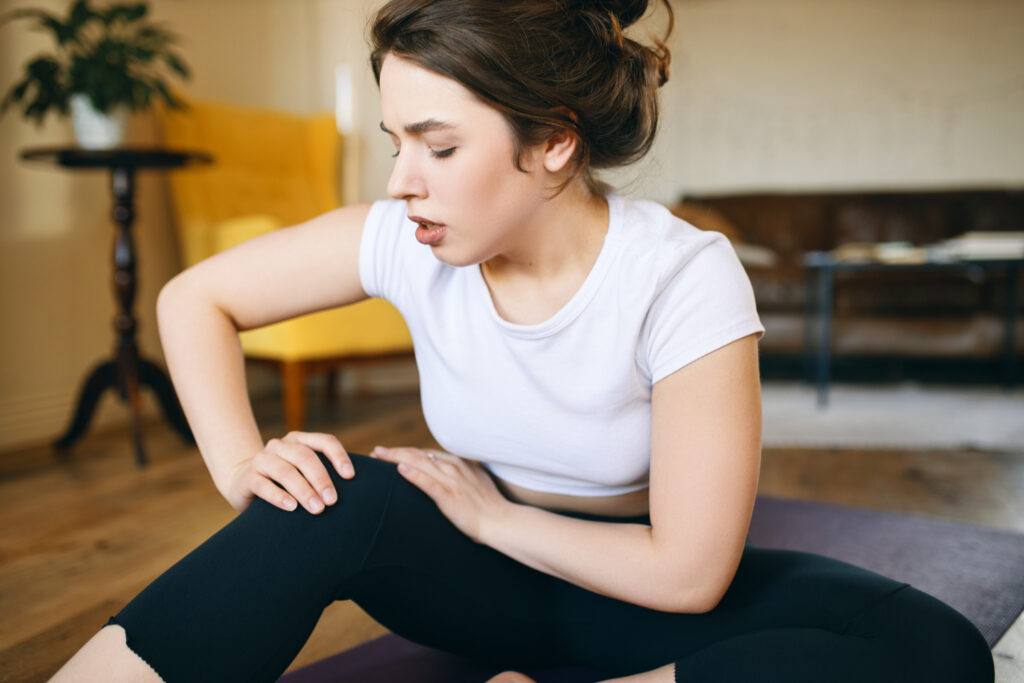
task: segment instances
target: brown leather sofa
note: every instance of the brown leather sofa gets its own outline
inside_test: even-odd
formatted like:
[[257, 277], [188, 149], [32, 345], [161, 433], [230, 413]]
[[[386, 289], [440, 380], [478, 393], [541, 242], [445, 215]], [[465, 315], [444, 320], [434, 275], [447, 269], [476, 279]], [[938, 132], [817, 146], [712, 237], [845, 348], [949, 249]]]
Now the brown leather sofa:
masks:
[[[761, 345], [762, 353], [797, 354], [802, 350], [808, 273], [801, 263], [805, 252], [830, 249], [849, 243], [906, 241], [916, 245], [932, 244], [971, 231], [1024, 231], [1024, 190], [981, 190], [846, 192], [762, 193], [684, 197], [672, 211], [701, 228], [723, 231], [734, 242], [751, 278], [766, 333]], [[933, 270], [838, 272], [835, 281], [832, 351], [836, 355], [958, 358], [996, 358], [1002, 353], [1007, 285], [1006, 272], [966, 268]], [[1018, 277], [1018, 309], [1015, 347], [1024, 354], [1024, 292]]]

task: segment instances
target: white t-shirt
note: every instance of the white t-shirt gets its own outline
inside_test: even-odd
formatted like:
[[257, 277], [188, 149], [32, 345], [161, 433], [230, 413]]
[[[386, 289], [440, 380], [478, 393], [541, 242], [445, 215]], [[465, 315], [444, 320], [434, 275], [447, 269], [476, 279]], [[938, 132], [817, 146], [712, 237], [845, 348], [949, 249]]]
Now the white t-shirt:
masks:
[[375, 202], [366, 221], [360, 249], [360, 278], [366, 293], [390, 301], [403, 314], [413, 338], [425, 418], [434, 437], [446, 451], [481, 462], [497, 477], [532, 490], [580, 496], [613, 496], [647, 487], [650, 461], [651, 393], [653, 384], [696, 359], [742, 336], [763, 333], [750, 283], [729, 242], [721, 233], [703, 231], [677, 218], [659, 204], [609, 196], [609, 229], [593, 269], [570, 301], [550, 319], [535, 325], [512, 324], [498, 315], [478, 265], [458, 268], [438, 261], [427, 246], [417, 243], [403, 201]]

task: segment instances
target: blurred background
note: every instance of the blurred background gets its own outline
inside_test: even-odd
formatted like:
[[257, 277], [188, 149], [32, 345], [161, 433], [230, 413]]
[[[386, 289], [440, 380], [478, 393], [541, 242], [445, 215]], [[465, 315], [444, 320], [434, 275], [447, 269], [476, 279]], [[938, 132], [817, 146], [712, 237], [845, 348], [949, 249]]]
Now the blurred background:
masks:
[[[661, 201], [698, 226], [727, 233], [748, 269], [768, 332], [761, 345], [766, 418], [761, 493], [935, 516], [1024, 532], [1024, 305], [1020, 271], [986, 267], [833, 272], [828, 406], [815, 394], [817, 319], [807, 317], [821, 270], [807, 266], [808, 253], [823, 252], [837, 264], [923, 264], [940, 245], [992, 250], [991, 233], [1001, 234], [1004, 253], [1024, 257], [1024, 2], [1016, 0], [672, 0], [677, 22], [659, 136], [648, 158], [607, 178], [625, 193]], [[70, 121], [52, 115], [38, 128], [12, 110], [0, 119], [0, 527], [0, 613], [20, 615], [0, 626], [0, 673], [19, 667], [11, 680], [42, 680], [142, 586], [234, 515], [214, 489], [196, 453], [165, 424], [151, 391], [142, 392], [149, 470], [131, 463], [130, 412], [108, 391], [70, 459], [58, 460], [48, 445], [68, 426], [85, 373], [113, 352], [116, 304], [111, 285], [112, 207], [108, 172], [79, 172], [19, 159], [26, 148], [74, 145]], [[180, 37], [178, 50], [193, 74], [181, 87], [186, 98], [261, 111], [332, 116], [340, 150], [334, 190], [341, 202], [384, 199], [393, 145], [381, 131], [378, 93], [369, 68], [365, 31], [378, 0], [149, 0], [150, 14]], [[408, 357], [328, 375], [331, 392], [309, 383], [303, 417], [306, 429], [336, 433], [356, 452], [381, 444], [432, 445], [418, 408], [416, 366]], [[154, 309], [159, 289], [186, 265], [171, 172], [140, 171], [135, 194], [138, 344], [143, 355], [163, 364]], [[383, 632], [353, 606], [331, 606], [296, 665], [316, 660]], [[17, 23], [0, 25], [0, 88], [7, 90], [34, 55], [51, 47], [50, 37]], [[266, 438], [284, 433], [281, 375], [254, 364], [248, 368], [250, 395]], [[1019, 619], [1001, 646], [1001, 682], [1024, 678], [1024, 620]], [[126, 146], [160, 145], [161, 118], [152, 111], [130, 117]], [[0, 0], [0, 14], [30, 6], [65, 14], [67, 0]], [[660, 9], [628, 31], [639, 40], [662, 34], [665, 16]], [[982, 243], [949, 242], [969, 233], [989, 235]], [[1017, 333], [1007, 356], [1007, 324]]]
[[[929, 0], [841, 2], [834, 0], [691, 0], [674, 2], [677, 23], [660, 135], [649, 158], [611, 178], [627, 192], [673, 204], [685, 197], [761, 192], [1010, 189], [1024, 188], [1024, 5], [1013, 0]], [[23, 147], [71, 143], [70, 123], [52, 116], [38, 129], [11, 110], [0, 124], [0, 448], [43, 441], [64, 427], [84, 368], [110, 349], [114, 305], [110, 283], [111, 218], [108, 179], [103, 172], [70, 173], [26, 163], [16, 158]], [[182, 37], [180, 51], [194, 72], [184, 91], [194, 97], [300, 113], [333, 112], [341, 105], [361, 161], [355, 196], [367, 201], [383, 197], [391, 160], [389, 139], [379, 132], [379, 100], [367, 62], [365, 27], [375, 2], [360, 0], [152, 0], [150, 12]], [[135, 232], [139, 257], [137, 313], [142, 351], [160, 357], [153, 310], [158, 288], [182, 267], [165, 176], [145, 171], [139, 175]], [[0, 84], [8, 88], [30, 56], [47, 46], [47, 37], [16, 24], [0, 25]], [[128, 145], [159, 142], [152, 113], [130, 120]], [[659, 11], [631, 30], [639, 38], [662, 31], [664, 18]], [[124, 412], [106, 399], [95, 424], [109, 425], [124, 419]], [[67, 7], [61, 0], [31, 3], [61, 14]], [[351, 85], [339, 94], [339, 66]], [[27, 4], [2, 0], [0, 12]]]
[[[825, 0], [677, 0], [671, 77], [664, 89], [664, 115], [656, 146], [646, 161], [611, 178], [624, 191], [672, 204], [684, 197], [772, 191], [941, 190], [1024, 188], [1024, 5], [1013, 0], [869, 0], [853, 3]], [[0, 448], [44, 440], [61, 429], [70, 411], [83, 369], [110, 348], [114, 303], [109, 282], [111, 227], [108, 181], [105, 173], [67, 173], [18, 161], [19, 149], [71, 142], [70, 123], [51, 116], [40, 129], [11, 112], [0, 120], [0, 439]], [[364, 201], [383, 197], [390, 166], [390, 141], [379, 130], [379, 99], [367, 62], [365, 27], [375, 2], [359, 0], [152, 0], [150, 12], [182, 37], [181, 51], [194, 72], [184, 91], [195, 97], [301, 113], [335, 111], [340, 99], [361, 159], [357, 196]], [[139, 259], [137, 312], [141, 349], [152, 356], [160, 353], [153, 309], [159, 287], [181, 268], [165, 176], [145, 171], [138, 178], [136, 236]], [[0, 81], [6, 89], [32, 54], [46, 46], [47, 37], [11, 23], [0, 27]], [[152, 113], [132, 118], [127, 143], [143, 145], [159, 141]], [[659, 11], [631, 30], [637, 38], [662, 31], [664, 18]], [[125, 416], [112, 402], [101, 405], [96, 424], [114, 424]], [[67, 3], [52, 0], [31, 4], [60, 14]], [[349, 74], [350, 87], [338, 96], [339, 67]], [[3, 0], [0, 12], [27, 5]]]

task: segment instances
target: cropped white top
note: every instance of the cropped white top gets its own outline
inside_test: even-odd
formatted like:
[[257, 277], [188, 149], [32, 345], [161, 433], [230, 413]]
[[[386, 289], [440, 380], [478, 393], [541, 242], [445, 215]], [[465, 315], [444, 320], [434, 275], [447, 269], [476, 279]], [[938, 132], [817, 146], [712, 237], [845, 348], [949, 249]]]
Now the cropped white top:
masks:
[[512, 324], [498, 315], [478, 265], [458, 268], [438, 261], [427, 246], [417, 243], [403, 201], [375, 202], [366, 220], [360, 250], [360, 278], [366, 293], [391, 301], [404, 316], [413, 338], [425, 417], [432, 434], [445, 450], [480, 462], [499, 478], [532, 490], [579, 496], [610, 496], [647, 488], [650, 458], [651, 391], [653, 384], [696, 359], [742, 336], [763, 333], [748, 279], [729, 242], [719, 233], [702, 231], [677, 218], [659, 204], [610, 196], [609, 228], [594, 267], [572, 299], [552, 317], [537, 325]]

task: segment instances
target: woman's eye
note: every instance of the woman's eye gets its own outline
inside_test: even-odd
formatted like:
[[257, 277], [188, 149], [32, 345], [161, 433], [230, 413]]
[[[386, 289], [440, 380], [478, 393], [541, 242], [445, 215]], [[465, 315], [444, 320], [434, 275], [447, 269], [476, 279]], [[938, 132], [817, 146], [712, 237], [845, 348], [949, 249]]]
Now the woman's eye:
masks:
[[446, 158], [452, 155], [456, 148], [457, 147], [452, 147], [447, 149], [439, 150], [431, 150], [432, 156], [436, 158]]

